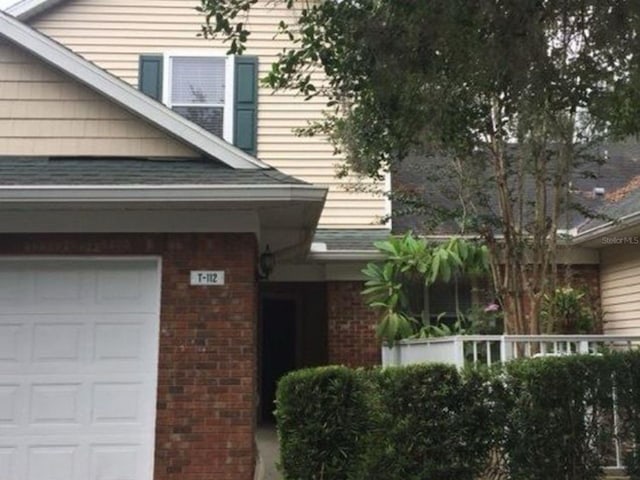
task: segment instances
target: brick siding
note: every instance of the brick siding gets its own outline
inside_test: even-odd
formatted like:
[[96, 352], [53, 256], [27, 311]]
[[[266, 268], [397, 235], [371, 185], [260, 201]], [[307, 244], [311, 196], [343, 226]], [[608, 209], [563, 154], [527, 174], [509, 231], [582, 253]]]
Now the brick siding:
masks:
[[[34, 235], [3, 235], [0, 239], [0, 254], [75, 255], [157, 255], [162, 257], [162, 288], [155, 458], [155, 480], [252, 480], [256, 452], [254, 444], [255, 413], [257, 285], [255, 279], [256, 240], [252, 234], [38, 234]], [[226, 271], [226, 285], [217, 287], [193, 287], [189, 285], [189, 271], [193, 269], [213, 269]]]
[[361, 367], [381, 365], [381, 353], [380, 342], [376, 337], [375, 329], [378, 318], [376, 313], [364, 303], [361, 293], [363, 289], [363, 282], [355, 281], [336, 281], [327, 283], [328, 341], [328, 359], [330, 364], [341, 364], [353, 367]]

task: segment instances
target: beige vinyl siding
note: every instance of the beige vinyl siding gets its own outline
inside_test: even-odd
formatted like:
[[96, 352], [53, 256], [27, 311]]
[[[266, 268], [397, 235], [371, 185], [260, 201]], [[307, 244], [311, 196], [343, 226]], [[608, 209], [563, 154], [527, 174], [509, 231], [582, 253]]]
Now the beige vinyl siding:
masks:
[[153, 156], [196, 156], [192, 150], [86, 87], [66, 77], [41, 61], [6, 41], [0, 44], [0, 155], [27, 155], [50, 156], [68, 155]]
[[601, 263], [600, 272], [602, 305], [605, 321], [604, 329], [606, 334], [635, 335], [640, 334], [640, 245], [619, 245], [605, 248], [601, 254]]
[[[37, 17], [30, 23], [35, 27], [101, 67], [120, 77], [132, 85], [137, 86], [139, 54], [190, 51], [224, 53], [228, 47], [220, 41], [205, 40], [198, 35], [203, 18], [194, 10], [201, 2], [186, 0], [68, 0]], [[320, 224], [324, 227], [366, 227], [381, 228], [377, 220], [386, 214], [387, 200], [370, 193], [345, 192], [345, 185], [353, 180], [340, 180], [335, 177], [336, 166], [342, 160], [333, 155], [333, 147], [323, 138], [299, 138], [291, 129], [307, 126], [309, 121], [321, 119], [325, 103], [321, 98], [305, 102], [302, 96], [289, 92], [273, 93], [270, 89], [260, 88], [258, 103], [258, 157], [267, 163], [287, 173], [312, 183], [331, 188]], [[260, 76], [265, 76], [278, 53], [290, 43], [284, 36], [275, 36], [280, 19], [293, 14], [279, 2], [263, 0], [254, 8], [247, 22], [251, 33], [247, 54], [259, 56]]]

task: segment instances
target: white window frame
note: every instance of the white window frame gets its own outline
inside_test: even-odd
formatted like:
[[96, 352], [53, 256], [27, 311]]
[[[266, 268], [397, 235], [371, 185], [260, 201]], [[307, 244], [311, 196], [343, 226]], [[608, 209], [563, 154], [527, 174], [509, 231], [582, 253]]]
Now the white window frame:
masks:
[[[226, 54], [223, 50], [208, 50], [205, 52], [202, 50], [171, 50], [163, 53], [164, 66], [163, 73], [163, 96], [162, 101], [167, 107], [171, 108], [175, 106], [218, 107], [223, 106], [223, 139], [230, 143], [233, 143], [234, 129], [233, 121], [234, 115], [235, 67], [235, 56]], [[225, 58], [225, 96], [224, 105], [214, 104], [191, 105], [181, 104], [173, 104], [171, 98], [172, 59], [178, 57]]]

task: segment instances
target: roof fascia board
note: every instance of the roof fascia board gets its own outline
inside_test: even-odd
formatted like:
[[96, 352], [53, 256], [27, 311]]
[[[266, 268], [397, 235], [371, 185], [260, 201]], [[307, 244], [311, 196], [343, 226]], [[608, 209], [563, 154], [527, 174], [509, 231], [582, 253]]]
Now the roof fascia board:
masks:
[[24, 21], [48, 9], [61, 2], [63, 0], [22, 0], [6, 8], [6, 12]]
[[235, 169], [251, 169], [272, 168], [264, 163], [185, 119], [160, 103], [150, 98], [119, 79], [79, 56], [70, 50], [12, 17], [0, 11], [0, 36], [6, 38], [55, 68], [62, 71], [83, 84], [95, 90], [116, 103], [195, 149], [219, 160]]
[[0, 202], [40, 202], [44, 201], [67, 202], [83, 201], [104, 202], [190, 202], [194, 201], [219, 202], [258, 203], [263, 202], [296, 201], [324, 203], [327, 192], [326, 188], [309, 185], [187, 185], [151, 186], [147, 185], [109, 186], [43, 186], [0, 186]]

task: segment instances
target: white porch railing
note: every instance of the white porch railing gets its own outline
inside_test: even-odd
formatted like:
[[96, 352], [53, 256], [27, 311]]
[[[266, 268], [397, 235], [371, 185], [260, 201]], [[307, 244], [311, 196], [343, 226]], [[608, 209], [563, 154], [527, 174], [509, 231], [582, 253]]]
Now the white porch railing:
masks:
[[[382, 366], [401, 366], [422, 363], [439, 363], [452, 364], [460, 368], [469, 365], [485, 364], [489, 366], [519, 358], [529, 358], [578, 354], [596, 354], [606, 349], [615, 350], [627, 350], [640, 347], [640, 336], [596, 335], [468, 335], [463, 336], [437, 337], [423, 339], [402, 340], [391, 347], [382, 346]], [[613, 421], [614, 425], [614, 438], [615, 464], [607, 468], [619, 469], [623, 468], [620, 442], [618, 438], [618, 419], [617, 410], [614, 403]]]
[[468, 364], [485, 364], [490, 366], [496, 363], [500, 363], [523, 357], [528, 358], [533, 357], [596, 353], [604, 349], [625, 350], [640, 346], [640, 335], [632, 336], [604, 335], [467, 335], [463, 336], [437, 337], [423, 339], [402, 340], [391, 347], [382, 346], [382, 366], [396, 366], [435, 362], [452, 364], [461, 368]]

